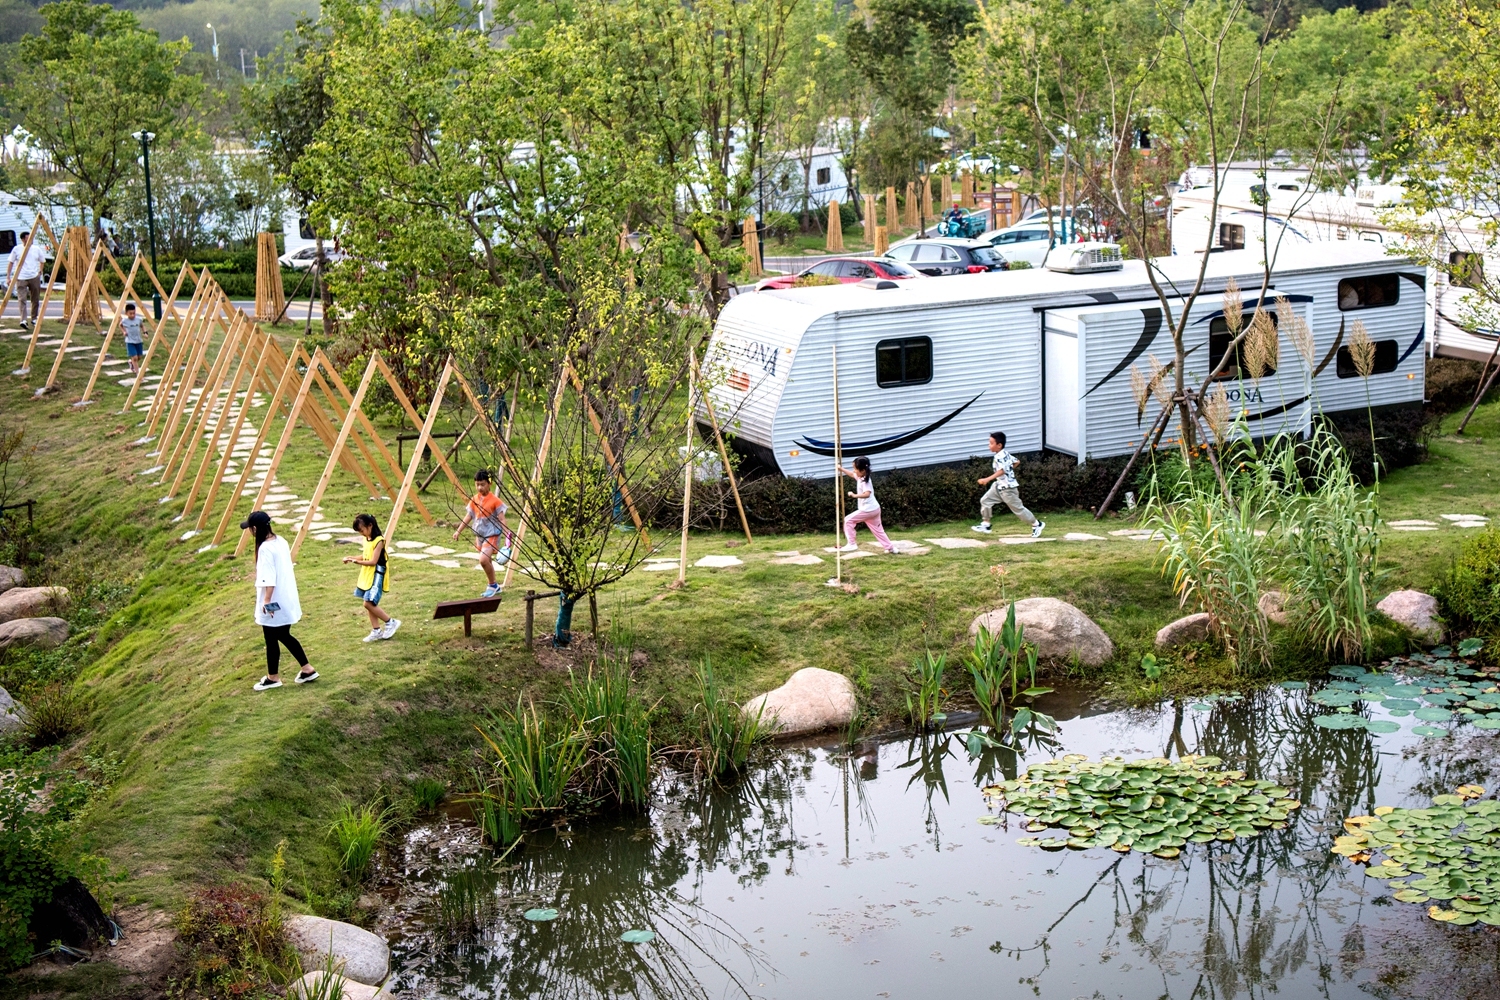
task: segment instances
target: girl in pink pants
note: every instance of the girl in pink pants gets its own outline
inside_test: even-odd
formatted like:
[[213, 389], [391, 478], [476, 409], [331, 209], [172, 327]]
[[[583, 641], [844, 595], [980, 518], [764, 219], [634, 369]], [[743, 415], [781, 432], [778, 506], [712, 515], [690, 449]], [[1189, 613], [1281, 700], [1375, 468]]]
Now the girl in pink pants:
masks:
[[871, 469], [869, 458], [861, 456], [854, 460], [852, 470], [840, 468], [840, 472], [855, 480], [855, 489], [846, 494], [857, 501], [857, 508], [849, 513], [843, 522], [847, 542], [841, 551], [854, 551], [859, 549], [855, 539], [857, 525], [864, 522], [887, 554], [895, 553], [895, 549], [883, 528], [879, 503], [876, 499], [870, 477]]

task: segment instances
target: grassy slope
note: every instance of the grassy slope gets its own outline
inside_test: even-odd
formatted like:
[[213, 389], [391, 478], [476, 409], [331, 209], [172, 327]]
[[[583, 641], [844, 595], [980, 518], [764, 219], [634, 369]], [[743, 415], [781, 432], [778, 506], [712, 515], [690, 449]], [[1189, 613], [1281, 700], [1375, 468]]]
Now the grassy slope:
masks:
[[[28, 399], [39, 377], [0, 383], [0, 410], [19, 417], [41, 447], [34, 493], [57, 555], [48, 568], [59, 580], [129, 579], [139, 585], [134, 597], [94, 638], [109, 649], [82, 678], [97, 710], [93, 746], [125, 755], [124, 776], [86, 824], [91, 843], [130, 872], [121, 896], [172, 906], [189, 886], [237, 872], [259, 877], [278, 839], [286, 838], [294, 883], [305, 877], [314, 891], [332, 891], [331, 858], [322, 834], [341, 798], [400, 797], [402, 787], [421, 772], [457, 781], [476, 738], [471, 724], [523, 694], [550, 700], [567, 680], [564, 670], [540, 665], [521, 643], [522, 605], [508, 601], [498, 615], [479, 619], [472, 640], [453, 621], [425, 621], [433, 602], [479, 591], [480, 573], [395, 560], [387, 609], [407, 623], [395, 642], [364, 645], [364, 616], [349, 594], [354, 574], [337, 560], [351, 549], [309, 540], [298, 565], [306, 616], [297, 631], [324, 678], [316, 686], [255, 694], [248, 689], [263, 668], [261, 639], [251, 620], [250, 560], [222, 550], [197, 554], [204, 539], [180, 542], [175, 505], [158, 505], [160, 492], [134, 473], [152, 462], [126, 443], [138, 435], [134, 419], [114, 415], [126, 391], [109, 383], [101, 404], [80, 412], [67, 408], [88, 370], [70, 361], [63, 393], [39, 402]], [[833, 566], [769, 566], [768, 553], [788, 549], [819, 552], [832, 537], [776, 537], [730, 548], [733, 535], [695, 535], [690, 556], [729, 552], [747, 560], [743, 568], [691, 571], [687, 591], [669, 591], [672, 573], [638, 573], [601, 597], [601, 618], [629, 625], [651, 664], [637, 673], [645, 694], [661, 701], [665, 731], [679, 732], [691, 703], [692, 664], [707, 653], [741, 696], [775, 685], [796, 667], [819, 665], [857, 677], [874, 712], [894, 713], [903, 697], [899, 671], [925, 643], [941, 648], [959, 642], [971, 617], [1000, 598], [990, 565], [1004, 564], [1009, 597], [1059, 596], [1081, 606], [1115, 638], [1121, 665], [1135, 663], [1158, 627], [1179, 613], [1144, 543], [1120, 541], [941, 550], [922, 556], [861, 559], [847, 565], [861, 591], [855, 598], [823, 586]], [[1494, 484], [1500, 465], [1500, 407], [1489, 406], [1470, 428], [1483, 444], [1435, 443], [1432, 463], [1399, 473], [1382, 487], [1387, 517], [1419, 517], [1451, 512], [1498, 514]], [[1459, 529], [1388, 535], [1392, 585], [1428, 586], [1458, 548]], [[326, 455], [309, 433], [278, 478], [286, 489], [307, 497]], [[371, 505], [351, 476], [339, 475], [322, 506], [331, 520], [344, 521]], [[1182, 684], [1222, 679], [1222, 665], [1210, 659], [1168, 674]], [[1048, 534], [1102, 530], [1084, 514], [1050, 514]], [[966, 522], [892, 533], [899, 539], [969, 536]], [[447, 533], [409, 516], [404, 536], [453, 545]], [[7, 372], [21, 360], [14, 333], [0, 338], [0, 365]], [[439, 480], [429, 501], [440, 518], [454, 515]], [[1022, 525], [1005, 518], [998, 530], [1021, 533]]]

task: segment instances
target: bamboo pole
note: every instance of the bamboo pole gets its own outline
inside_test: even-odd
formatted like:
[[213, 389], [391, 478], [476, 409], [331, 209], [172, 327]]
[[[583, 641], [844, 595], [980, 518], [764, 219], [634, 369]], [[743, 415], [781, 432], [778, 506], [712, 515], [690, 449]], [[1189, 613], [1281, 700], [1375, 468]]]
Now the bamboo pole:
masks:
[[[242, 467], [239, 477], [234, 485], [211, 544], [217, 546], [222, 543], [249, 475], [269, 433], [273, 418], [282, 404], [296, 371], [292, 357], [288, 357], [283, 365], [275, 390], [267, 405], [265, 418], [261, 423], [251, 454], [251, 460]], [[273, 339], [268, 337], [268, 348], [274, 357], [279, 351]], [[303, 352], [299, 341], [293, 352], [293, 356]], [[247, 395], [246, 405], [248, 409], [252, 396]], [[265, 482], [271, 479], [267, 476]]]
[[345, 447], [359, 417], [363, 416], [361, 406], [372, 380], [378, 369], [373, 355], [367, 366], [356, 391], [349, 401], [349, 407], [335, 443], [328, 456], [323, 472], [316, 485], [305, 513], [291, 546], [291, 556], [294, 561], [317, 513], [318, 507], [334, 472], [339, 464], [339, 457]]
[[[98, 283], [91, 265], [80, 282], [79, 274], [83, 266], [83, 258], [89, 254], [89, 242], [88, 228], [84, 226], [68, 227], [64, 239], [67, 251], [68, 279], [64, 287], [64, 311], [69, 314], [77, 313], [80, 317], [88, 320], [98, 327], [100, 316], [97, 296], [93, 293]], [[101, 237], [95, 251], [95, 256], [104, 243]]]
[[[269, 492], [277, 469], [294, 432], [297, 422], [315, 379], [316, 365], [310, 362], [304, 375], [271, 461], [251, 510], [259, 510]], [[234, 553], [236, 557], [241, 555], [250, 536], [249, 529], [243, 529]], [[232, 502], [225, 512], [226, 520], [231, 515], [234, 506]], [[288, 363], [287, 369], [289, 373], [295, 371], [295, 364]], [[318, 351], [314, 351], [313, 359], [317, 357]], [[224, 530], [221, 524], [220, 534]]]
[[835, 542], [836, 576], [831, 585], [842, 586], [842, 551], [844, 544], [842, 526], [844, 514], [843, 501], [841, 434], [839, 395], [839, 386], [836, 343], [832, 347], [833, 401], [834, 431], [835, 487]]
[[690, 345], [690, 364], [688, 376], [686, 454], [684, 466], [684, 489], [683, 512], [679, 559], [679, 573], [676, 583], [678, 587], [685, 586], [687, 563], [693, 475], [693, 444], [694, 422], [693, 402], [694, 374], [696, 367], [695, 349]]
[[49, 225], [47, 229], [54, 251], [54, 262], [47, 288], [37, 309], [27, 353], [22, 367], [11, 374], [24, 375], [29, 374], [33, 355], [39, 339], [42, 319], [45, 315], [53, 291], [64, 261], [63, 248]]
[[[182, 318], [178, 316], [175, 307], [175, 302], [185, 277], [192, 271], [190, 267], [185, 261], [181, 267], [171, 294], [166, 300], [166, 305], [161, 318], [157, 321], [151, 341], [144, 354], [135, 380], [120, 411], [121, 414], [127, 413], [133, 403], [141, 385], [143, 385], [150, 361], [160, 343], [164, 338], [164, 327], [169, 314], [178, 320], [178, 340], [182, 333]], [[196, 298], [198, 286], [195, 278], [194, 298]]]
[[387, 521], [386, 534], [387, 539], [393, 539], [407, 499], [411, 492], [423, 449], [430, 440], [430, 436], [445, 395], [446, 388], [454, 370], [451, 354], [445, 363], [426, 416], [421, 424], [417, 445], [394, 500], [391, 514]]
[[268, 232], [262, 232], [257, 235], [257, 272], [255, 306], [255, 319], [263, 321], [275, 321], [284, 310], [286, 301], [274, 236]]
[[831, 253], [843, 252], [845, 248], [842, 232], [841, 218], [838, 200], [830, 200], [828, 207], [828, 216], [826, 250]]
[[711, 398], [711, 392], [702, 389], [702, 374], [701, 367], [696, 367], [695, 372], [698, 379], [700, 396], [704, 402], [711, 427], [714, 433], [716, 444], [728, 478], [747, 542], [754, 542], [735, 474], [727, 453], [727, 449]]

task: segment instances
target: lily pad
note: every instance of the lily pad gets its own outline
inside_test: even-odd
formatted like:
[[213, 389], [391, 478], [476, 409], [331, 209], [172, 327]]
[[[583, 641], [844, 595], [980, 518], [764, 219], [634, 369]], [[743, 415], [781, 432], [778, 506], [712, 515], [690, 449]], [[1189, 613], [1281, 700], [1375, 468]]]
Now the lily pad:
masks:
[[1476, 728], [1487, 730], [1500, 730], [1500, 717], [1490, 716], [1472, 720], [1472, 725]]
[[1400, 727], [1398, 723], [1387, 720], [1366, 720], [1364, 728], [1373, 733], [1391, 733], [1399, 731]]
[[1413, 713], [1415, 718], [1425, 721], [1445, 721], [1451, 718], [1452, 712], [1446, 709], [1433, 707], [1419, 708]]
[[545, 922], [557, 919], [559, 912], [556, 908], [535, 908], [526, 911], [523, 915], [525, 919], [535, 922]]
[[1363, 728], [1365, 721], [1363, 716], [1334, 714], [1319, 716], [1313, 720], [1315, 725], [1328, 729], [1343, 730]]
[[1303, 681], [1283, 681], [1280, 685], [1283, 689], [1291, 691], [1296, 690], [1305, 690], [1308, 686], [1307, 682]]
[[625, 943], [632, 944], [642, 944], [652, 942], [656, 937], [655, 932], [648, 930], [631, 929], [626, 931], [621, 935], [620, 940]]
[[1412, 711], [1422, 707], [1419, 702], [1412, 700], [1400, 698], [1388, 698], [1382, 700], [1383, 706], [1387, 709], [1397, 709], [1401, 710]]
[[1434, 737], [1446, 735], [1447, 731], [1446, 729], [1430, 726], [1422, 725], [1413, 727], [1412, 732], [1417, 735], [1425, 737]]

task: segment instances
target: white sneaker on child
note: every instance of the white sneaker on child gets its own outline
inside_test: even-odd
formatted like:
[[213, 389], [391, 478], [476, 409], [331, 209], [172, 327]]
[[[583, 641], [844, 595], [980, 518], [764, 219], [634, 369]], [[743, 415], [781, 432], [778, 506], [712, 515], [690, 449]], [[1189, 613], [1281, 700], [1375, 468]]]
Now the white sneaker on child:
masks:
[[362, 642], [371, 642], [383, 638], [383, 633], [382, 628], [376, 627], [378, 628], [373, 628], [367, 636], [363, 638]]
[[992, 531], [990, 524], [987, 521], [978, 525], [972, 526], [971, 530], [982, 533], [991, 533]]
[[850, 543], [838, 548], [837, 551], [842, 552], [853, 552], [859, 550], [859, 546], [854, 543]]
[[391, 618], [385, 625], [380, 632], [379, 638], [384, 639], [388, 639], [392, 637], [402, 624], [400, 619]]

